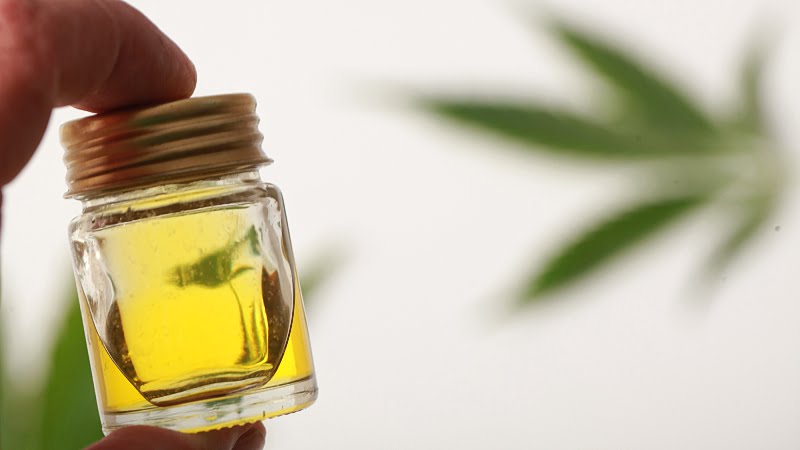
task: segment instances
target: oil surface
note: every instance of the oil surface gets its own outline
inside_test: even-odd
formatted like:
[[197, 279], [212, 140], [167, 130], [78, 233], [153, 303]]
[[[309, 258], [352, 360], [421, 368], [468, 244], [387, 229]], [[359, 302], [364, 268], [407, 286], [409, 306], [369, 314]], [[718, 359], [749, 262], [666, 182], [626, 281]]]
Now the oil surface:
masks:
[[105, 290], [81, 290], [83, 308], [99, 401], [106, 412], [132, 411], [156, 405], [164, 406], [231, 394], [244, 390], [290, 383], [310, 376], [313, 371], [300, 292], [281, 247], [280, 212], [266, 211], [260, 204], [199, 211], [136, 221], [91, 232], [76, 248], [85, 276], [80, 285], [103, 285], [103, 277], [107, 278]]

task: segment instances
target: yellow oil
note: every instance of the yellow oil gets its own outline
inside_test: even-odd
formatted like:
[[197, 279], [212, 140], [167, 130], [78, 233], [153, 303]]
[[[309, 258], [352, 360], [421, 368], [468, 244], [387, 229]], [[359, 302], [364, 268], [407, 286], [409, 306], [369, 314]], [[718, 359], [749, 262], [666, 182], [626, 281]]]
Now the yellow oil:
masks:
[[93, 309], [82, 291], [83, 310], [100, 406], [107, 413], [136, 411], [154, 406], [167, 406], [295, 382], [312, 376], [313, 369], [300, 290], [296, 278], [279, 269], [284, 252], [279, 250], [276, 255], [265, 255], [261, 242], [269, 242], [270, 223], [258, 223], [264, 211], [256, 205], [196, 211], [136, 221], [92, 232], [92, 239], [103, 258], [103, 264], [113, 286], [115, 301], [98, 321], [99, 310]]

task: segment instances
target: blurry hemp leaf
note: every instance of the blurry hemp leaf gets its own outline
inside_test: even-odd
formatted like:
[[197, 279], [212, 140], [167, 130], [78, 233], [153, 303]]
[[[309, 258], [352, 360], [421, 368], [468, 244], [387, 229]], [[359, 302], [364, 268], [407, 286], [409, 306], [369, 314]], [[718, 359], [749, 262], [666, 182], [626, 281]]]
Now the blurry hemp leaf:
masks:
[[745, 56], [741, 71], [739, 83], [741, 94], [740, 107], [734, 120], [738, 120], [739, 124], [744, 130], [757, 134], [764, 129], [765, 123], [762, 101], [762, 89], [764, 68], [767, 57], [767, 51], [764, 39], [758, 39], [751, 44]]
[[74, 285], [70, 289], [70, 307], [57, 337], [51, 360], [51, 365], [41, 399], [41, 422], [42, 432], [40, 436], [43, 450], [70, 449], [84, 448], [103, 437], [96, 403], [79, 304], [79, 300]]
[[743, 208], [735, 213], [732, 219], [732, 227], [710, 257], [705, 270], [711, 275], [721, 272], [734, 257], [741, 251], [748, 241], [754, 237], [763, 227], [767, 221], [772, 215], [777, 205], [777, 193], [754, 200], [752, 204]]
[[172, 283], [182, 287], [190, 285], [199, 285], [214, 288], [230, 282], [243, 273], [254, 269], [253, 267], [245, 266], [234, 269], [234, 264], [240, 251], [248, 249], [254, 255], [260, 254], [260, 240], [255, 226], [251, 226], [242, 238], [234, 241], [204, 256], [192, 263], [175, 267], [170, 274], [170, 279]]
[[595, 71], [597, 75], [601, 76], [615, 88], [623, 106], [627, 106], [643, 116], [655, 128], [686, 132], [711, 133], [714, 127], [710, 119], [687, 96], [656, 73], [623, 52], [600, 40], [562, 22], [554, 21], [551, 29], [559, 40], [590, 69]]
[[533, 277], [524, 298], [536, 297], [554, 290], [603, 264], [613, 257], [688, 213], [695, 207], [699, 206], [708, 198], [699, 194], [658, 200], [636, 205], [603, 222], [599, 223], [562, 249], [550, 259], [550, 263]]
[[329, 243], [321, 248], [310, 258], [298, 262], [298, 271], [305, 307], [310, 310], [316, 307], [317, 301], [319, 294], [320, 288], [330, 281], [339, 269], [346, 264], [349, 256], [348, 247], [340, 242], [335, 243]]
[[36, 431], [29, 420], [32, 413], [31, 409], [36, 407], [35, 398], [13, 384], [14, 380], [6, 367], [5, 348], [3, 340], [4, 334], [0, 327], [0, 449], [13, 448], [32, 448], [36, 441]]
[[[70, 284], [70, 298], [69, 309], [61, 324], [52, 353], [49, 369], [46, 374], [44, 386], [40, 392], [25, 384], [26, 377], [19, 374], [14, 378], [6, 377], [0, 389], [4, 390], [0, 403], [0, 449], [38, 450], [63, 449], [80, 449], [101, 438], [102, 434], [90, 369], [79, 305], [74, 284]], [[0, 356], [0, 366], [4, 360]]]
[[[609, 124], [582, 117], [575, 114], [541, 106], [512, 101], [481, 102], [470, 100], [451, 99], [447, 100], [436, 99], [425, 102], [427, 108], [437, 114], [475, 128], [514, 140], [523, 145], [535, 147], [539, 150], [590, 158], [636, 158], [663, 155], [671, 149], [658, 143], [642, 143], [640, 135], [622, 132]], [[674, 151], [682, 152], [683, 148]]]
[[[570, 239], [525, 281], [518, 300], [526, 304], [574, 284], [606, 265], [625, 250], [646, 241], [678, 220], [701, 210], [721, 210], [727, 213], [717, 248], [712, 254], [703, 273], [710, 278], [718, 274], [746, 244], [753, 239], [773, 214], [785, 184], [784, 164], [766, 128], [761, 103], [762, 74], [766, 60], [763, 42], [752, 46], [741, 65], [739, 108], [727, 114], [711, 115], [679, 87], [632, 55], [598, 37], [558, 20], [551, 20], [546, 29], [596, 77], [605, 81], [607, 103], [596, 109], [603, 112], [585, 117], [559, 107], [520, 98], [453, 97], [427, 96], [419, 101], [424, 109], [453, 122], [516, 142], [526, 151], [568, 156], [579, 159], [623, 164], [634, 169], [638, 179], [653, 180], [646, 186], [632, 184], [630, 192], [648, 191], [649, 195], [621, 208], [621, 212], [607, 212], [606, 217]], [[678, 192], [675, 185], [657, 180], [681, 180]]]
[[9, 372], [3, 339], [5, 337], [2, 328], [0, 328], [0, 449], [14, 449], [37, 450], [40, 446], [38, 414], [41, 409], [41, 403], [36, 393], [31, 391], [30, 386], [24, 384], [24, 378]]

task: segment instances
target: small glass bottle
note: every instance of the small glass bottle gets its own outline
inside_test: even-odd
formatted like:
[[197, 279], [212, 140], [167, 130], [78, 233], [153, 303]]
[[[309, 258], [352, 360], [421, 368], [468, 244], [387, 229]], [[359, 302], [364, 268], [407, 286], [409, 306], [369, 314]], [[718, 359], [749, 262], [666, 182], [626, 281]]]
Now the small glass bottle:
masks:
[[103, 432], [108, 433], [122, 426], [145, 424], [191, 433], [256, 421], [300, 410], [315, 402], [317, 391], [301, 293], [296, 273], [282, 195], [276, 186], [261, 181], [257, 168], [272, 162], [262, 151], [254, 98], [246, 93], [187, 99], [161, 105], [89, 117], [65, 124], [61, 129], [69, 189], [66, 196], [83, 201], [83, 213], [70, 224], [69, 232], [74, 266]]

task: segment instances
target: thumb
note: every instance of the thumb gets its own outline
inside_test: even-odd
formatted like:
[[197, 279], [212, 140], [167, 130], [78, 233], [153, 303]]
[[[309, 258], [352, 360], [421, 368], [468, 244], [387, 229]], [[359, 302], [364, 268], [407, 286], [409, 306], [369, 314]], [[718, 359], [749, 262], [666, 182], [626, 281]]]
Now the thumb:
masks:
[[234, 450], [263, 450], [265, 444], [266, 430], [263, 423], [259, 422], [254, 425], [238, 439], [233, 449]]
[[131, 426], [115, 431], [102, 440], [85, 450], [259, 450], [263, 448], [265, 432], [264, 425], [258, 421], [258, 423], [195, 434], [187, 434], [155, 427], [141, 426]]

